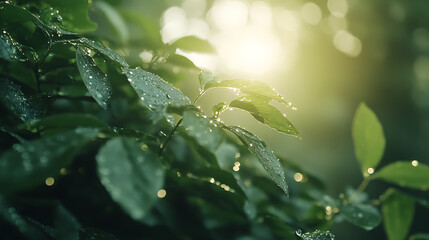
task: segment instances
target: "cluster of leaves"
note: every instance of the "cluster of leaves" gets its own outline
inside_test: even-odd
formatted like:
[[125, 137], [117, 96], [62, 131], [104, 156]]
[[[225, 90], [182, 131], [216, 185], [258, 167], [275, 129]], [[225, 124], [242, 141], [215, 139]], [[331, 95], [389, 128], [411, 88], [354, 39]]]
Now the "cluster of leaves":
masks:
[[[398, 162], [387, 166], [373, 175], [367, 174], [369, 168], [374, 169], [380, 160], [384, 149], [384, 137], [376, 116], [362, 104], [355, 119], [353, 132], [357, 157], [364, 173], [364, 182], [358, 190], [337, 199], [327, 197], [319, 180], [288, 161], [277, 157], [260, 138], [238, 126], [227, 126], [218, 117], [225, 109], [236, 108], [249, 112], [256, 120], [282, 133], [299, 137], [298, 129], [270, 102], [275, 101], [290, 106], [289, 102], [263, 82], [244, 80], [222, 80], [206, 72], [199, 73], [200, 93], [193, 102], [172, 84], [179, 85], [179, 74], [201, 72], [190, 60], [176, 53], [176, 49], [200, 52], [214, 52], [213, 48], [204, 40], [189, 36], [168, 44], [162, 43], [158, 25], [136, 12], [118, 11], [107, 2], [94, 1], [98, 28], [106, 31], [95, 31], [97, 25], [88, 18], [89, 3], [85, 0], [38, 0], [0, 3], [0, 82], [0, 131], [0, 191], [0, 234], [7, 239], [119, 239], [334, 239], [333, 234], [326, 232], [336, 219], [343, 219], [369, 230], [380, 224], [381, 215], [373, 203], [364, 198], [362, 191], [371, 179], [380, 179], [411, 188], [427, 188], [428, 167], [421, 164]], [[376, 204], [381, 204], [389, 239], [404, 239], [410, 227], [415, 199], [397, 190], [389, 190]], [[238, 89], [243, 95], [229, 103], [222, 102], [214, 106], [211, 118], [194, 105], [210, 88]], [[137, 61], [134, 52], [142, 52], [151, 57], [148, 61]], [[124, 44], [143, 43], [144, 49], [124, 49]], [[296, 172], [301, 177], [298, 184], [293, 178]], [[117, 49], [122, 55], [105, 46]]]

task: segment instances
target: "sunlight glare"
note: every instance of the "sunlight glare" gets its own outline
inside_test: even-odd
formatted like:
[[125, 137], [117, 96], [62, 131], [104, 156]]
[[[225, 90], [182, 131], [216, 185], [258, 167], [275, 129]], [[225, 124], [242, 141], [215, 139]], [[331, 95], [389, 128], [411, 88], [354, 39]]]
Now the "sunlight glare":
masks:
[[212, 8], [208, 14], [208, 18], [213, 22], [215, 26], [222, 30], [225, 29], [237, 28], [246, 24], [248, 16], [248, 9], [247, 5], [243, 2], [239, 0], [219, 0], [214, 3]]

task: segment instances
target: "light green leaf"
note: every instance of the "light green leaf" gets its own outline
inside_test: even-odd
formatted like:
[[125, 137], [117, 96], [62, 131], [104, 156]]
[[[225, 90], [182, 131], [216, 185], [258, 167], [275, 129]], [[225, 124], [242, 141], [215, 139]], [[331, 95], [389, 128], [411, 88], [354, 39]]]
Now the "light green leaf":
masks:
[[213, 118], [218, 118], [219, 115], [224, 111], [228, 109], [229, 105], [225, 102], [222, 102], [217, 104], [212, 107]]
[[28, 60], [26, 59], [22, 50], [19, 45], [6, 31], [2, 31], [1, 33], [0, 31], [0, 58], [9, 61], [13, 62], [18, 61], [24, 61]]
[[214, 80], [207, 82], [204, 89], [205, 90], [216, 87], [223, 87], [235, 89], [239, 90], [244, 94], [260, 96], [258, 97], [262, 98], [266, 98], [268, 102], [268, 100], [275, 100], [279, 102], [284, 103], [291, 107], [292, 103], [288, 102], [279, 94], [273, 89], [263, 82], [254, 80], [238, 80], [240, 79], [232, 80], [222, 80], [224, 81], [214, 79]]
[[412, 236], [411, 236], [409, 240], [429, 240], [429, 234], [427, 233], [418, 233], [420, 234], [416, 234]]
[[381, 215], [378, 209], [371, 205], [367, 204], [348, 204], [340, 207], [340, 212], [344, 217], [348, 221], [368, 231], [374, 228], [379, 225], [382, 219]]
[[214, 79], [213, 75], [209, 72], [202, 71], [199, 75], [200, 88], [201, 90], [205, 89], [205, 87], [206, 83], [207, 83], [214, 80]]
[[173, 104], [177, 106], [183, 106], [188, 105], [191, 103], [188, 97], [187, 97], [181, 92], [177, 89], [162, 79], [158, 76], [154, 74], [141, 69], [136, 69], [122, 68], [126, 75], [131, 85], [134, 89], [140, 98], [148, 107], [152, 109], [156, 109], [168, 105]]
[[252, 114], [253, 117], [262, 123], [266, 124], [266, 125], [279, 131], [290, 135], [299, 137], [299, 133], [297, 129], [293, 125], [278, 109], [271, 105], [266, 101], [260, 98], [245, 95], [238, 98], [231, 102], [229, 106], [247, 111]]
[[76, 53], [76, 61], [80, 74], [85, 85], [90, 93], [96, 101], [102, 108], [107, 109], [112, 93], [111, 85], [106, 76], [98, 67], [93, 60], [88, 54], [83, 47], [78, 46]]
[[128, 67], [128, 65], [123, 57], [111, 49], [103, 45], [99, 42], [98, 41], [90, 40], [86, 38], [78, 38], [80, 39], [66, 40], [69, 42], [75, 42], [83, 44], [93, 49], [107, 57], [109, 59], [119, 64], [123, 67]]
[[383, 201], [382, 210], [384, 222], [384, 226], [389, 240], [405, 240], [408, 234], [413, 219], [414, 213], [414, 200], [410, 197], [392, 189], [390, 189], [386, 192], [387, 198]]
[[33, 120], [38, 119], [43, 116], [46, 112], [46, 106], [44, 102], [40, 98], [36, 96], [30, 96], [24, 93], [21, 87], [12, 81], [5, 77], [0, 77], [0, 102], [12, 113], [23, 121]]
[[15, 144], [12, 149], [6, 152], [0, 156], [0, 191], [7, 194], [21, 191], [39, 185], [48, 177], [53, 177], [57, 175], [60, 169], [67, 166], [75, 155], [80, 151], [83, 146], [97, 136], [99, 131], [95, 129], [80, 128], [71, 131], [54, 135], [20, 144]]
[[324, 231], [316, 230], [314, 232], [302, 233], [302, 231], [301, 230], [297, 230], [296, 233], [301, 239], [306, 240], [335, 240], [335, 235], [334, 235], [328, 231]]
[[171, 44], [173, 47], [178, 48], [185, 51], [197, 52], [206, 53], [215, 53], [216, 51], [214, 47], [206, 40], [201, 39], [195, 36], [186, 36], [177, 40]]
[[249, 150], [259, 161], [271, 177], [274, 182], [288, 195], [288, 187], [285, 179], [284, 172], [283, 168], [279, 160], [270, 149], [266, 146], [264, 142], [256, 136], [246, 130], [236, 126], [225, 126], [225, 128], [235, 134], [241, 141]]
[[164, 171], [157, 155], [150, 150], [142, 151], [142, 145], [131, 139], [123, 138], [114, 138], [106, 143], [100, 150], [96, 157], [97, 163], [97, 171], [101, 182], [109, 193], [114, 201], [116, 201], [123, 209], [127, 213], [135, 220], [142, 220], [152, 207], [157, 199], [157, 192], [164, 186]]
[[67, 0], [43, 0], [55, 9], [59, 10], [59, 13], [62, 18], [62, 25], [66, 30], [79, 33], [88, 32], [95, 30], [97, 26], [97, 24], [93, 22], [89, 19], [88, 14], [90, 6], [88, 0], [75, 0], [71, 1]]
[[366, 174], [369, 168], [375, 168], [379, 163], [383, 155], [385, 147], [385, 139], [382, 127], [377, 117], [371, 109], [367, 107], [366, 103], [361, 103], [358, 108], [355, 115], [353, 122], [352, 132], [354, 143], [355, 153], [358, 160], [360, 164], [362, 172]]
[[398, 161], [390, 164], [384, 167], [380, 170], [373, 176], [375, 179], [379, 179], [399, 185], [405, 187], [413, 188], [423, 190], [429, 189], [429, 166], [425, 165], [414, 160], [413, 162]]

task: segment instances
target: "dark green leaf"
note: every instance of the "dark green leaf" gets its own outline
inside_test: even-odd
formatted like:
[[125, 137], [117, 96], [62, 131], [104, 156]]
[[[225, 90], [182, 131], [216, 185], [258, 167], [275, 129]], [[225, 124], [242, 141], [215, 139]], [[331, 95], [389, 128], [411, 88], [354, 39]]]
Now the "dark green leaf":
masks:
[[384, 222], [384, 226], [389, 240], [405, 240], [411, 226], [414, 214], [414, 199], [397, 191], [391, 189], [385, 194], [389, 197], [383, 201], [382, 210]]
[[392, 163], [384, 167], [374, 175], [374, 178], [397, 184], [401, 186], [423, 190], [429, 189], [429, 166], [419, 163], [415, 160], [411, 162], [400, 161]]
[[123, 209], [127, 213], [135, 220], [142, 220], [154, 204], [157, 199], [157, 192], [164, 186], [164, 171], [160, 162], [156, 154], [149, 150], [143, 150], [142, 146], [147, 146], [138, 143], [131, 139], [121, 138], [114, 138], [106, 143], [100, 150], [96, 157], [97, 165], [98, 175], [102, 183], [111, 196]]
[[88, 54], [85, 49], [79, 46], [76, 51], [76, 62], [83, 81], [88, 90], [93, 97], [96, 101], [102, 108], [107, 109], [112, 93], [111, 85], [106, 76], [98, 67], [93, 60]]
[[340, 212], [344, 217], [348, 221], [368, 231], [374, 228], [379, 225], [382, 219], [381, 215], [378, 209], [371, 205], [367, 204], [348, 204], [340, 207]]
[[111, 49], [105, 46], [99, 42], [98, 41], [90, 40], [86, 38], [78, 38], [80, 39], [67, 40], [70, 42], [76, 42], [84, 44], [89, 47], [93, 49], [107, 57], [109, 59], [119, 64], [123, 67], [128, 67], [128, 65], [123, 57]]
[[48, 3], [50, 6], [59, 11], [59, 13], [62, 18], [62, 25], [66, 30], [79, 33], [92, 31], [96, 29], [97, 25], [89, 19], [88, 15], [89, 7], [90, 9], [89, 1], [85, 0], [76, 0], [72, 1], [66, 0], [43, 0]]
[[82, 147], [98, 134], [98, 129], [79, 128], [78, 129], [64, 133], [54, 135], [20, 144], [15, 144], [12, 149], [6, 152], [0, 156], [0, 192], [7, 193], [12, 193], [27, 189], [40, 184], [48, 177], [56, 176], [61, 168], [66, 167], [75, 155], [80, 151]]
[[199, 70], [199, 68], [195, 66], [195, 65], [191, 60], [184, 56], [176, 54], [171, 54], [167, 59], [167, 63], [173, 64], [173, 65], [186, 68]]
[[5, 77], [0, 77], [0, 102], [12, 113], [23, 121], [33, 120], [41, 117], [45, 114], [46, 110], [46, 106], [44, 102], [40, 98], [36, 96], [29, 96], [23, 92], [22, 88], [16, 84], [12, 81]]
[[298, 236], [304, 240], [335, 240], [335, 235], [334, 235], [328, 231], [323, 231], [317, 230], [311, 233], [302, 233], [302, 231], [301, 230], [297, 230], [296, 233]]
[[209, 72], [202, 71], [199, 75], [200, 89], [203, 90], [205, 89], [205, 85], [209, 82], [214, 80], [214, 79], [213, 75]]
[[87, 114], [73, 113], [65, 113], [63, 114], [57, 114], [49, 116], [35, 123], [31, 124], [31, 126], [40, 130], [53, 129], [59, 128], [62, 129], [68, 128], [70, 129], [80, 127], [87, 127], [98, 128], [102, 129], [108, 127], [97, 118], [92, 115]]
[[1, 31], [3, 32], [0, 32], [0, 58], [5, 60], [8, 61], [26, 61], [26, 59], [22, 50], [18, 43], [5, 31]]
[[241, 91], [242, 93], [250, 95], [255, 95], [268, 100], [275, 100], [282, 103], [286, 103], [289, 106], [293, 105], [289, 102], [287, 102], [284, 98], [273, 89], [263, 82], [259, 81], [251, 80], [238, 80], [240, 79], [232, 80], [223, 80], [223, 81], [215, 79], [206, 83], [204, 90], [207, 90], [211, 88], [218, 87], [223, 87], [237, 89]]
[[131, 85], [137, 93], [140, 98], [149, 108], [154, 109], [164, 106], [172, 104], [179, 106], [183, 106], [188, 105], [192, 102], [181, 92], [165, 81], [158, 76], [154, 74], [141, 69], [136, 69], [122, 68], [126, 75]]
[[228, 109], [229, 105], [225, 102], [222, 102], [217, 104], [212, 107], [213, 118], [218, 118], [218, 117], [221, 113], [227, 109]]
[[17, 22], [38, 21], [38, 19], [32, 14], [28, 11], [21, 7], [15, 5], [9, 4], [3, 2], [1, 3], [0, 4], [0, 22], [4, 23], [5, 22]]
[[293, 125], [278, 109], [271, 105], [266, 101], [260, 98], [248, 96], [245, 95], [236, 99], [230, 103], [229, 107], [233, 107], [247, 111], [252, 114], [253, 117], [262, 123], [279, 131], [290, 135], [299, 137], [299, 133], [297, 129]]
[[283, 168], [279, 160], [270, 149], [266, 146], [264, 142], [256, 136], [246, 130], [236, 126], [226, 126], [225, 128], [235, 134], [241, 141], [249, 150], [259, 161], [271, 177], [274, 182], [288, 195], [288, 187], [285, 179], [284, 172]]
[[216, 51], [214, 47], [206, 40], [201, 39], [195, 36], [186, 36], [177, 40], [171, 44], [173, 47], [181, 49], [185, 51], [197, 52], [206, 53], [215, 53]]
[[85, 229], [81, 229], [79, 236], [79, 240], [118, 240], [117, 238], [110, 234], [98, 229], [92, 228], [83, 228]]
[[420, 234], [416, 234], [412, 236], [411, 236], [409, 240], [429, 240], [429, 234], [427, 233], [418, 233]]
[[356, 156], [360, 164], [362, 172], [367, 175], [368, 168], [376, 168], [383, 155], [385, 146], [385, 139], [382, 127], [377, 117], [371, 109], [367, 107], [365, 103], [361, 103], [358, 108], [355, 115], [353, 122], [352, 134], [353, 136], [355, 151]]

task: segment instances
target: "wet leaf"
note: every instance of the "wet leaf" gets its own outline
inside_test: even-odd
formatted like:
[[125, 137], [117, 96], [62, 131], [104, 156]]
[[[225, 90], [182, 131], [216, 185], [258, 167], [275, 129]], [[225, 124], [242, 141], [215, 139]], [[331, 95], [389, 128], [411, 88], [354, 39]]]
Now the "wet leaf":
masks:
[[162, 79], [158, 76], [154, 74], [141, 69], [136, 69], [122, 68], [126, 75], [131, 85], [137, 93], [140, 98], [149, 108], [154, 109], [161, 108], [159, 107], [173, 104], [177, 106], [183, 106], [188, 105], [192, 102], [181, 92], [177, 89]]
[[98, 134], [98, 129], [79, 128], [71, 131], [54, 135], [20, 144], [15, 144], [12, 149], [6, 152], [0, 156], [0, 192], [8, 194], [21, 191], [38, 185], [45, 181], [46, 177], [53, 177], [57, 175], [60, 169], [67, 166], [76, 154], [80, 151], [82, 147]]
[[297, 129], [293, 125], [278, 109], [271, 105], [266, 101], [262, 99], [245, 95], [234, 100], [230, 103], [229, 107], [241, 109], [247, 111], [252, 114], [253, 117], [262, 123], [283, 133], [299, 137], [299, 133]]
[[123, 57], [116, 52], [100, 43], [100, 42], [92, 40], [85, 38], [80, 38], [78, 39], [66, 40], [73, 43], [75, 42], [83, 44], [93, 49], [102, 54], [112, 61], [117, 63], [123, 67], [128, 67], [128, 65]]
[[0, 77], [0, 102], [13, 114], [25, 122], [29, 120], [33, 120], [38, 119], [43, 116], [46, 112], [46, 106], [44, 102], [40, 98], [36, 96], [30, 96], [25, 93], [24, 92], [21, 87], [9, 79], [5, 77]]
[[0, 58], [9, 61], [13, 62], [18, 61], [25, 61], [27, 60], [21, 48], [17, 42], [5, 31], [1, 31], [3, 32], [0, 32]]
[[301, 230], [297, 230], [296, 233], [301, 239], [306, 240], [335, 240], [335, 235], [334, 235], [328, 231], [323, 231], [317, 230], [311, 233], [302, 233], [302, 231]]
[[83, 230], [82, 228], [79, 234], [79, 240], [118, 240], [117, 238], [110, 234], [101, 230], [93, 228], [84, 228]]
[[288, 187], [285, 179], [284, 172], [283, 168], [279, 160], [270, 149], [266, 146], [264, 142], [256, 136], [246, 130], [236, 126], [225, 126], [225, 128], [235, 134], [241, 141], [249, 150], [259, 161], [271, 177], [274, 182], [288, 195]]
[[381, 215], [378, 209], [371, 205], [367, 204], [348, 204], [340, 207], [340, 212], [344, 217], [348, 221], [368, 231], [371, 230], [379, 225], [382, 219]]
[[111, 196], [113, 200], [117, 202], [127, 214], [136, 220], [142, 220], [152, 207], [157, 199], [157, 192], [164, 186], [164, 171], [160, 162], [155, 153], [150, 150], [142, 150], [142, 145], [131, 139], [123, 138], [114, 138], [106, 143], [100, 150], [96, 157], [97, 163], [97, 171], [101, 182]]
[[111, 85], [106, 76], [98, 67], [93, 60], [87, 53], [84, 48], [79, 46], [76, 51], [76, 61], [80, 74], [85, 85], [90, 93], [96, 101], [102, 108], [107, 109], [112, 93]]
[[200, 87], [201, 90], [205, 89], [205, 85], [209, 82], [214, 80], [214, 79], [213, 75], [209, 72], [202, 71], [199, 75], [199, 79]]
[[279, 94], [273, 89], [263, 82], [259, 81], [251, 80], [241, 80], [237, 79], [233, 80], [223, 80], [223, 81], [215, 79], [206, 83], [204, 90], [207, 90], [211, 88], [218, 87], [223, 87], [235, 89], [239, 90], [245, 94], [258, 96], [258, 97], [267, 99], [267, 101], [272, 99], [279, 102], [284, 103], [291, 107], [292, 103], [288, 102]]
[[373, 176], [375, 179], [379, 179], [399, 185], [405, 187], [413, 188], [423, 190], [429, 189], [429, 166], [423, 164], [416, 161], [408, 162], [402, 161], [398, 161], [388, 165], [384, 167], [380, 170]]
[[177, 40], [171, 44], [173, 47], [178, 48], [185, 51], [197, 52], [206, 53], [215, 53], [216, 51], [214, 47], [206, 40], [201, 39], [195, 36], [186, 36]]
[[13, 22], [11, 23], [17, 22], [38, 21], [38, 19], [32, 14], [28, 11], [21, 7], [14, 5], [1, 2], [0, 5], [0, 22]]
[[355, 115], [353, 122], [352, 132], [354, 144], [355, 152], [357, 158], [360, 164], [363, 173], [367, 173], [368, 168], [376, 168], [383, 155], [385, 146], [385, 139], [382, 127], [377, 117], [371, 109], [367, 107], [366, 103], [361, 103], [358, 108]]
[[386, 192], [387, 198], [383, 201], [382, 210], [384, 222], [384, 226], [389, 240], [405, 240], [408, 234], [413, 219], [414, 213], [414, 199], [395, 190], [391, 189]]
[[222, 102], [217, 104], [212, 107], [213, 118], [218, 118], [219, 115], [224, 111], [228, 109], [229, 105], [225, 102]]

